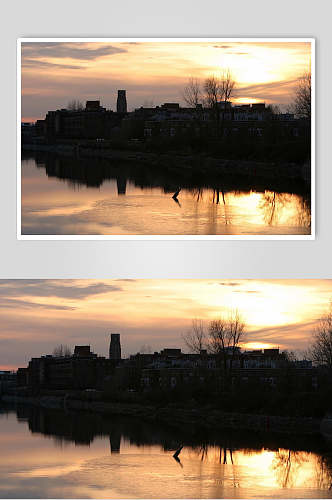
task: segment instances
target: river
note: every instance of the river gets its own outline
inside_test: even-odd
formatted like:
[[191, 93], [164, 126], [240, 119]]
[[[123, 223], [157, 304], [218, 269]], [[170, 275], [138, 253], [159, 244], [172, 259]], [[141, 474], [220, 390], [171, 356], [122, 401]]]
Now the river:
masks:
[[[234, 178], [230, 177], [221, 179], [176, 172], [167, 172], [146, 166], [112, 165], [105, 160], [92, 159], [86, 160], [47, 154], [32, 154], [22, 157], [22, 235], [308, 235], [311, 231], [310, 197], [292, 185], [288, 190], [276, 180], [267, 187], [266, 181]], [[174, 200], [173, 195], [180, 189], [178, 196]]]
[[[1, 404], [0, 409], [0, 498], [234, 498], [332, 498], [332, 449], [323, 439], [280, 437], [241, 432], [227, 432], [213, 436], [190, 436], [185, 429], [181, 432], [139, 420], [102, 415]], [[178, 460], [173, 457], [174, 451], [183, 444]]]

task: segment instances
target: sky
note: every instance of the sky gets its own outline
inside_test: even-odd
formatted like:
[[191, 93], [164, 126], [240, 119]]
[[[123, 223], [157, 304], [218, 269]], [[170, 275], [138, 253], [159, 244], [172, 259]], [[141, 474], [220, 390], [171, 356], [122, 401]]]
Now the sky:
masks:
[[84, 104], [86, 100], [100, 100], [104, 107], [116, 110], [117, 89], [127, 89], [128, 111], [144, 105], [159, 105], [165, 102], [179, 102], [183, 104], [183, 90], [190, 77], [198, 78], [202, 83], [209, 76], [219, 76], [223, 69], [229, 69], [236, 83], [236, 91], [232, 99], [233, 103], [264, 102], [285, 107], [291, 102], [297, 79], [306, 72], [310, 72], [311, 60], [311, 44], [306, 42], [231, 42], [226, 40], [211, 42], [73, 42], [22, 42], [22, 121], [32, 121], [44, 117], [47, 111], [66, 107], [70, 100], [79, 98]]
[[210, 320], [228, 316], [230, 311], [238, 310], [247, 326], [242, 348], [246, 349], [275, 347], [303, 352], [309, 346], [313, 332], [320, 318], [327, 312], [332, 296], [332, 280], [165, 280], [146, 280], [119, 279], [115, 280], [0, 280], [0, 304], [1, 316], [0, 339], [0, 369], [14, 369], [20, 366], [26, 366], [30, 359], [45, 354], [51, 354], [56, 345], [65, 344], [72, 348], [76, 345], [91, 345], [91, 349], [99, 355], [108, 356], [110, 333], [121, 333], [122, 352], [125, 357], [140, 351], [147, 346], [154, 352], [166, 347], [182, 348], [187, 353], [182, 335], [190, 329], [193, 319], [202, 319], [207, 326]]

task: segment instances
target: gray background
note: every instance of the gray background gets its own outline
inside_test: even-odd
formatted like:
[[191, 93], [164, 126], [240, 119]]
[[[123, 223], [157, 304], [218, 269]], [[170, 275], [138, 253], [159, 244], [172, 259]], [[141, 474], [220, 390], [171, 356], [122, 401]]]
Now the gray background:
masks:
[[[1, 54], [2, 75], [1, 80], [1, 169], [0, 192], [1, 241], [0, 278], [63, 278], [67, 277], [90, 278], [192, 278], [332, 278], [331, 254], [332, 168], [330, 160], [331, 128], [331, 4], [324, 0], [313, 1], [303, 0], [238, 0], [233, 2], [184, 0], [124, 0], [118, 1], [96, 0], [89, 2], [73, 0], [59, 0], [52, 2], [41, 0], [20, 1], [13, 0], [2, 5]], [[316, 37], [317, 114], [316, 127], [316, 241], [310, 241], [224, 241], [17, 241], [16, 236], [16, 38], [21, 37], [58, 37], [166, 36], [189, 37], [259, 36]]]

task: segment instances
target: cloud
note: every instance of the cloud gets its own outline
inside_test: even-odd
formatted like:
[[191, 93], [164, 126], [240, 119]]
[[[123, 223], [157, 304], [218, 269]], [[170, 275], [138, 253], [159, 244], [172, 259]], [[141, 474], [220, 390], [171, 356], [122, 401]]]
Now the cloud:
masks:
[[291, 80], [277, 81], [241, 86], [237, 87], [235, 93], [235, 99], [241, 98], [254, 99], [258, 99], [265, 102], [276, 103], [274, 104], [284, 105], [292, 100], [298, 79], [289, 79]]
[[[250, 53], [248, 52], [239, 52], [235, 50], [234, 51], [235, 46], [227, 45], [214, 45], [213, 48], [221, 49], [226, 50], [228, 54], [237, 55], [247, 55]], [[234, 49], [232, 50], [227, 50], [229, 49]]]
[[61, 280], [43, 280], [37, 279], [35, 280], [0, 280], [0, 301], [6, 300], [9, 297], [33, 296], [34, 297], [53, 297], [77, 300], [82, 300], [90, 296], [112, 292], [117, 292], [122, 290], [121, 287], [104, 283], [96, 283], [85, 285], [79, 285], [77, 281], [73, 280], [64, 280], [64, 284]]
[[317, 321], [314, 320], [305, 322], [288, 324], [270, 327], [265, 327], [247, 332], [246, 342], [250, 342], [254, 341], [271, 343], [289, 348], [305, 348], [310, 340], [312, 331], [317, 324]]
[[239, 90], [241, 90], [241, 92], [248, 92], [252, 93], [255, 92], [260, 92], [264, 91], [268, 89], [278, 89], [281, 87], [287, 87], [292, 86], [297, 83], [298, 79], [294, 79], [290, 80], [274, 81], [266, 83], [254, 84], [252, 85], [239, 87]]
[[23, 57], [36, 58], [50, 57], [57, 58], [65, 58], [76, 59], [86, 61], [91, 60], [95, 60], [101, 57], [128, 52], [126, 49], [107, 44], [94, 48], [90, 48], [89, 44], [85, 43], [45, 42], [36, 42], [34, 43], [22, 43], [22, 53]]
[[138, 280], [134, 279], [116, 279], [113, 281], [120, 282], [135, 282]]
[[84, 71], [85, 67], [83, 66], [73, 65], [59, 64], [43, 61], [35, 59], [25, 59], [22, 63], [22, 67], [34, 68], [39, 69], [50, 68], [54, 69], [56, 68], [67, 69], [83, 69]]
[[264, 100], [278, 100], [278, 102], [283, 99], [289, 100], [290, 96], [294, 93], [294, 89], [298, 79], [291, 79], [293, 80], [276, 81], [239, 87], [236, 90], [236, 97], [240, 97], [257, 98]]
[[226, 286], [231, 287], [240, 286], [241, 284], [242, 283], [234, 282], [220, 282], [219, 285], [222, 286]]
[[74, 310], [77, 308], [69, 306], [50, 304], [44, 304], [36, 302], [22, 300], [18, 299], [0, 298], [0, 309], [15, 309], [19, 308], [24, 309], [39, 309], [62, 310]]

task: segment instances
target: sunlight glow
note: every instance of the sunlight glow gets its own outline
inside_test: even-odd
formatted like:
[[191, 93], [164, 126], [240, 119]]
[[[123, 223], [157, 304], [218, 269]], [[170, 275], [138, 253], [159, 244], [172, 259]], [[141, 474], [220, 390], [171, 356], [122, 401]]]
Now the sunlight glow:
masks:
[[241, 344], [242, 349], [251, 350], [255, 350], [270, 349], [277, 348], [279, 347], [274, 344], [263, 343], [255, 342], [250, 342]]
[[233, 101], [234, 104], [240, 104], [238, 105], [245, 104], [260, 103], [261, 101], [262, 100], [250, 97], [242, 97], [238, 98], [234, 98]]

